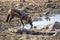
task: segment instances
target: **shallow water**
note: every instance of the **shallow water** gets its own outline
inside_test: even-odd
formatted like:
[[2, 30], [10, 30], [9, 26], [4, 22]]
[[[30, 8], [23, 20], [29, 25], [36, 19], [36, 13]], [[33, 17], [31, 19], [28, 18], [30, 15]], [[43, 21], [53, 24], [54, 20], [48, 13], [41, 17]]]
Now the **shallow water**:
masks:
[[[60, 22], [60, 14], [58, 14], [56, 15], [50, 16], [51, 20], [49, 21], [46, 20], [45, 17], [42, 17], [42, 19], [44, 20], [40, 21], [41, 20], [33, 22], [33, 26], [37, 26], [37, 28], [41, 28], [45, 26], [46, 25], [51, 24], [57, 21], [58, 22]], [[30, 28], [30, 25], [28, 24], [27, 23], [24, 27], [28, 29]], [[20, 27], [22, 27], [21, 25]]]

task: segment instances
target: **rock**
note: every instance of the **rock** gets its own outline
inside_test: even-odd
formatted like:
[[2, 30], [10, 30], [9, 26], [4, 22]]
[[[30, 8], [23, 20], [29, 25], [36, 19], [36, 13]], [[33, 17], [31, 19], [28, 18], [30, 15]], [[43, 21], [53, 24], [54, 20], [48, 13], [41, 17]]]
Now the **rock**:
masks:
[[60, 23], [58, 22], [53, 22], [55, 23], [44, 26], [41, 30], [43, 32], [48, 32], [55, 31], [60, 29]]
[[55, 22], [53, 28], [54, 29], [58, 29], [56, 30], [60, 29], [60, 23], [59, 22]]

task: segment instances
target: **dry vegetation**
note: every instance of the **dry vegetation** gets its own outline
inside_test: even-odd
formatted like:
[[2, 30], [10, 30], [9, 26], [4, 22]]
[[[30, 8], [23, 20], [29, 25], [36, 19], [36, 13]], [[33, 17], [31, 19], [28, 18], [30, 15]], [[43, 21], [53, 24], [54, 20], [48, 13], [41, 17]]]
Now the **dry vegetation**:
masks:
[[[30, 4], [24, 3], [22, 4], [24, 4], [23, 7], [19, 7], [21, 6], [17, 7], [15, 6], [18, 6], [19, 3], [18, 1], [16, 2], [11, 2], [5, 1], [7, 2], [0, 2], [0, 40], [60, 40], [60, 33], [59, 33], [55, 36], [54, 37], [50, 36], [46, 36], [42, 35], [44, 36], [38, 35], [33, 35], [27, 34], [29, 35], [25, 34], [13, 33], [8, 31], [8, 27], [9, 28], [13, 27], [11, 28], [19, 26], [19, 22], [18, 24], [19, 20], [20, 19], [16, 18], [13, 19], [11, 24], [6, 23], [5, 21], [7, 16], [7, 12], [9, 8], [14, 8], [21, 9]], [[46, 8], [46, 10], [43, 5], [43, 7], [39, 6], [40, 7], [36, 6], [38, 7], [38, 11], [40, 11], [36, 14], [37, 13], [30, 13], [32, 12], [28, 13], [31, 15], [32, 14], [34, 16], [38, 15], [37, 16], [39, 15], [39, 12], [43, 12], [44, 10], [44, 12], [48, 9], [50, 8]], [[57, 2], [56, 4], [60, 5], [60, 3], [58, 4]], [[36, 19], [35, 17], [34, 21]], [[37, 10], [32, 10], [35, 11]], [[59, 8], [58, 10], [60, 10]], [[55, 9], [54, 8], [54, 10], [55, 10]], [[60, 13], [60, 12], [59, 11], [59, 13]]]

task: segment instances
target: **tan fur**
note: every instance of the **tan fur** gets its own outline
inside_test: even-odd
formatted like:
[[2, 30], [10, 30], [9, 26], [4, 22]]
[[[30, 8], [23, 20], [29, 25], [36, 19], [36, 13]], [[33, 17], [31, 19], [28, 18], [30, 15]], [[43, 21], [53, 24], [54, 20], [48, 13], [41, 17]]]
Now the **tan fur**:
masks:
[[20, 18], [20, 15], [19, 15], [11, 9], [9, 9], [8, 11], [8, 15], [9, 13], [12, 17], [13, 16]]
[[[7, 16], [6, 22], [9, 22], [9, 25], [11, 20], [15, 17], [20, 18], [20, 21], [21, 21], [20, 25], [21, 25], [21, 23], [23, 24], [23, 28], [24, 28], [24, 23], [23, 23], [23, 20], [24, 20], [27, 22], [31, 25], [31, 28], [32, 28], [33, 24], [32, 24], [32, 20], [31, 17], [28, 16], [26, 16], [26, 19], [25, 16], [24, 17], [22, 15], [20, 15], [12, 10], [12, 9], [10, 9], [8, 10], [8, 16]], [[25, 15], [26, 15], [26, 14]]]

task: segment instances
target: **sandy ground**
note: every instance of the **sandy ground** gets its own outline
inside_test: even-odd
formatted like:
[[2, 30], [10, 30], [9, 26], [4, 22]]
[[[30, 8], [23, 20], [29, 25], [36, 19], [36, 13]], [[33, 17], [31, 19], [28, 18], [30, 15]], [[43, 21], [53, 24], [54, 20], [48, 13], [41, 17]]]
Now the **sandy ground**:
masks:
[[6, 22], [7, 12], [0, 12], [0, 40], [60, 40], [60, 33], [59, 33], [55, 36], [54, 37], [50, 36], [46, 36], [42, 35], [44, 36], [38, 35], [25, 34], [13, 33], [8, 31], [8, 28], [10, 28], [13, 27], [11, 28], [19, 26], [19, 22], [18, 24], [19, 20], [20, 19], [16, 18], [13, 19], [11, 24], [6, 23], [5, 20]]
[[[60, 40], [60, 33], [58, 33], [56, 36], [52, 37], [52, 36], [31, 35], [31, 34], [19, 34], [19, 33], [12, 33], [12, 32], [7, 31], [8, 30], [8, 28], [11, 28], [11, 27], [13, 28], [13, 27], [17, 27], [18, 26], [18, 23], [17, 20], [18, 20], [18, 18], [14, 18], [12, 21], [14, 22], [12, 22], [12, 24], [9, 24], [5, 22], [7, 16], [7, 13], [4, 13], [4, 12], [0, 13], [0, 40]], [[14, 19], [16, 19], [15, 21]], [[14, 20], [14, 21], [13, 21]]]

